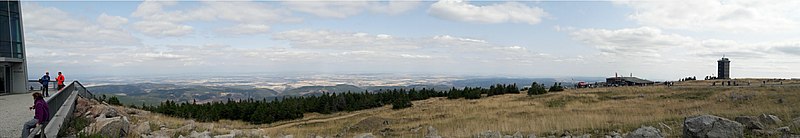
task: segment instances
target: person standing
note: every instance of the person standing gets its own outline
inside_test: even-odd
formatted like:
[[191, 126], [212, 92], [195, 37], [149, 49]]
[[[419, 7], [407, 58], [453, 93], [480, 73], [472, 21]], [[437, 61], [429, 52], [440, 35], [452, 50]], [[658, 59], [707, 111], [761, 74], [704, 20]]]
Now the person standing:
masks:
[[29, 107], [29, 110], [35, 110], [35, 113], [34, 118], [27, 122], [23, 125], [22, 133], [21, 137], [26, 138], [31, 133], [31, 129], [36, 127], [37, 126], [45, 125], [49, 120], [49, 108], [41, 93], [34, 93], [32, 94], [34, 101], [34, 105], [31, 107]]
[[42, 94], [43, 92], [45, 97], [49, 97], [48, 86], [48, 85], [50, 81], [50, 79], [49, 72], [46, 72], [44, 76], [41, 78], [40, 79], [40, 83], [41, 83], [43, 87], [42, 90]]
[[57, 92], [64, 88], [65, 87], [64, 82], [65, 79], [62, 73], [62, 72], [59, 71], [58, 74], [57, 79], [56, 77], [57, 85], [58, 85]]

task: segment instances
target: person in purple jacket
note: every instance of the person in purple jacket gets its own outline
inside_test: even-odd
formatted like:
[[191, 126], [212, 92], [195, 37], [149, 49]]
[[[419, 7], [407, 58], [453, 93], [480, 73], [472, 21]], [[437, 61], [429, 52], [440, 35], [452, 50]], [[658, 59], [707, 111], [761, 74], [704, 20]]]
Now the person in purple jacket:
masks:
[[29, 110], [35, 110], [35, 114], [34, 118], [24, 124], [22, 131], [22, 138], [26, 138], [31, 133], [31, 129], [36, 127], [37, 126], [41, 125], [45, 125], [48, 120], [49, 122], [49, 108], [41, 93], [34, 93], [32, 94], [34, 101], [34, 105], [31, 107], [29, 107]]

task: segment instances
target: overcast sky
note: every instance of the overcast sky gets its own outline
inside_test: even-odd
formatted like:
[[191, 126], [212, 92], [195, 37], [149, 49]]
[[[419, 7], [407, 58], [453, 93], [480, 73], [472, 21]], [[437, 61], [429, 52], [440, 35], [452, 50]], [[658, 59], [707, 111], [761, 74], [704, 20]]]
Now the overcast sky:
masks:
[[800, 77], [800, 0], [775, 1], [755, 0], [737, 1], [697, 0], [675, 1], [602, 1], [580, 2], [546, 1], [475, 1], [443, 0], [418, 2], [404, 1], [362, 1], [335, 2], [259, 1], [205, 2], [185, 1], [105, 2], [23, 1], [23, 18], [30, 78], [36, 78], [46, 71], [63, 71], [69, 75], [156, 75], [182, 73], [209, 73], [232, 74], [248, 72], [278, 73], [282, 72], [363, 73], [427, 73], [453, 75], [485, 75], [531, 77], [584, 76], [608, 77], [615, 73], [638, 76], [658, 80], [675, 80], [682, 77], [711, 75], [716, 73], [716, 61], [724, 55], [731, 59], [731, 77]]

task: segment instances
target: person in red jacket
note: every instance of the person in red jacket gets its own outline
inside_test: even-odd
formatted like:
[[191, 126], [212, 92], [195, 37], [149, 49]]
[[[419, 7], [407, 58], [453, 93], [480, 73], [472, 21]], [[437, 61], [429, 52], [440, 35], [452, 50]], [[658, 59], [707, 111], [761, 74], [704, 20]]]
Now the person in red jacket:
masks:
[[56, 79], [57, 80], [57, 84], [58, 86], [57, 91], [59, 91], [63, 88], [65, 87], [64, 82], [65, 79], [61, 72], [58, 72], [58, 75]]
[[31, 107], [29, 107], [29, 110], [35, 110], [35, 114], [34, 118], [24, 124], [22, 132], [22, 137], [25, 138], [31, 133], [31, 129], [36, 127], [37, 126], [42, 125], [46, 125], [50, 118], [49, 114], [49, 108], [41, 93], [34, 93], [32, 94], [34, 101], [34, 105]]

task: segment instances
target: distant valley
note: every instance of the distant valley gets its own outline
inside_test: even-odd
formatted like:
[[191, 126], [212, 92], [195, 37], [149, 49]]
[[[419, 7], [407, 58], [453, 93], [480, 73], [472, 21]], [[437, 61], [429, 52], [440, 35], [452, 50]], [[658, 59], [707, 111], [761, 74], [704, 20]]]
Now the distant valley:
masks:
[[[548, 78], [448, 78], [442, 79], [424, 78], [416, 79], [410, 78], [401, 79], [414, 82], [393, 82], [399, 84], [385, 84], [390, 81], [383, 82], [379, 79], [366, 79], [358, 77], [350, 80], [335, 82], [325, 82], [309, 83], [305, 85], [297, 85], [301, 83], [316, 81], [312, 79], [285, 79], [286, 83], [282, 83], [253, 80], [229, 79], [216, 79], [228, 81], [202, 81], [207, 83], [189, 83], [178, 80], [159, 82], [146, 81], [142, 83], [127, 84], [119, 83], [100, 83], [103, 85], [89, 85], [89, 90], [96, 95], [117, 96], [123, 104], [130, 105], [156, 105], [163, 101], [168, 100], [183, 102], [192, 102], [203, 103], [217, 101], [248, 99], [265, 99], [269, 100], [286, 96], [311, 96], [326, 93], [359, 92], [378, 92], [382, 90], [401, 89], [428, 89], [445, 90], [453, 88], [474, 87], [488, 87], [495, 84], [517, 84], [520, 88], [527, 86], [534, 82], [550, 85], [559, 82], [566, 86], [571, 85], [579, 81], [595, 82], [605, 79], [598, 77], [581, 77], [580, 80]], [[384, 85], [372, 85], [363, 82], [379, 83]]]

